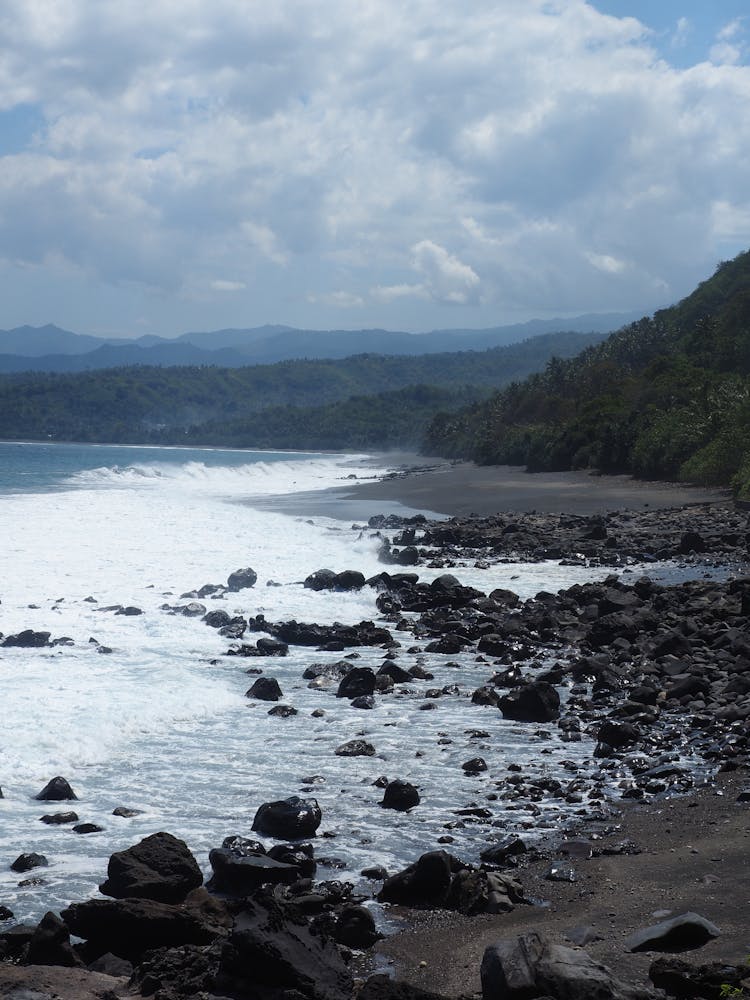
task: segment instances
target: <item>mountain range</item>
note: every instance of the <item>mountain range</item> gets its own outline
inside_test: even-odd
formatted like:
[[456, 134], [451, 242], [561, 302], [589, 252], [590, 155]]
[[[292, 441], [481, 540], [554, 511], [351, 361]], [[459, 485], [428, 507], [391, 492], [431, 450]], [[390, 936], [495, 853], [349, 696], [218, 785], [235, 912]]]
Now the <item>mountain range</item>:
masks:
[[43, 372], [76, 372], [134, 365], [243, 367], [295, 359], [338, 359], [363, 353], [406, 356], [461, 351], [479, 351], [515, 343], [540, 335], [565, 331], [588, 333], [606, 333], [635, 318], [635, 314], [610, 313], [541, 320], [477, 330], [465, 329], [446, 329], [417, 334], [379, 329], [353, 330], [309, 330], [277, 325], [185, 333], [173, 339], [150, 334], [136, 339], [95, 337], [66, 330], [51, 324], [41, 327], [24, 326], [0, 331], [0, 373], [32, 371]]

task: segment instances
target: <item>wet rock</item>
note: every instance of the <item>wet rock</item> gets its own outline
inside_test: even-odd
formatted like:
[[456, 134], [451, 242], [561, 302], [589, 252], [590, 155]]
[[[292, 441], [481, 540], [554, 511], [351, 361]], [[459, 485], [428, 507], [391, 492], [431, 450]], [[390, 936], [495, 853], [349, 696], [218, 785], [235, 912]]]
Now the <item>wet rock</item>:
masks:
[[104, 828], [96, 824], [89, 822], [76, 824], [72, 829], [76, 834], [83, 835], [96, 833], [104, 831]]
[[314, 798], [304, 799], [297, 796], [293, 796], [287, 799], [262, 804], [256, 812], [251, 829], [282, 840], [299, 840], [314, 836], [322, 820], [322, 815], [318, 802]]
[[230, 574], [227, 580], [227, 590], [231, 592], [237, 592], [244, 589], [248, 589], [253, 587], [257, 581], [257, 573], [251, 568], [247, 567], [242, 569], [237, 570]]
[[131, 818], [143, 814], [143, 810], [135, 809], [122, 806], [118, 806], [113, 811], [112, 815], [123, 818]]
[[190, 891], [203, 884], [203, 876], [193, 856], [184, 842], [168, 833], [160, 832], [147, 837], [128, 849], [112, 854], [108, 864], [108, 878], [99, 888], [103, 895], [117, 898], [132, 897], [168, 903], [182, 902]]
[[4, 638], [0, 644], [4, 647], [37, 648], [45, 647], [49, 645], [50, 632], [40, 631], [36, 631], [28, 629], [14, 635], [9, 635]]
[[79, 818], [77, 813], [70, 811], [72, 812], [64, 812], [53, 814], [46, 814], [40, 818], [40, 821], [48, 825], [62, 825], [77, 822]]
[[362, 905], [350, 905], [344, 907], [338, 917], [334, 930], [335, 939], [341, 944], [351, 948], [360, 949], [368, 949], [382, 937], [377, 931], [372, 913]]
[[663, 951], [676, 952], [698, 948], [721, 934], [719, 928], [705, 918], [693, 912], [687, 912], [638, 931], [626, 938], [623, 946], [630, 952], [653, 951]]
[[308, 576], [304, 582], [304, 587], [315, 591], [330, 590], [342, 592], [361, 589], [365, 584], [365, 577], [361, 572], [349, 570], [336, 573], [330, 570], [322, 569]]
[[298, 714], [298, 710], [292, 706], [286, 705], [276, 705], [267, 712], [268, 716], [277, 716], [283, 718], [289, 718]]
[[357, 667], [352, 669], [342, 678], [335, 697], [352, 699], [371, 695], [375, 692], [376, 680], [373, 670], [367, 667]]
[[266, 701], [279, 701], [283, 696], [282, 691], [278, 682], [275, 678], [262, 676], [257, 679], [246, 693], [246, 697]]
[[515, 689], [500, 699], [499, 707], [504, 717], [515, 721], [538, 722], [552, 721], [560, 716], [560, 699], [558, 693], [552, 685], [544, 681], [530, 683]]
[[24, 873], [39, 867], [48, 867], [48, 860], [43, 854], [33, 853], [24, 853], [20, 855], [14, 860], [10, 866], [11, 870], [18, 873]]
[[455, 860], [446, 851], [433, 851], [422, 855], [416, 862], [402, 871], [386, 879], [377, 897], [382, 902], [393, 903], [418, 908], [422, 907], [433, 908], [442, 906], [447, 901], [451, 886]]
[[40, 801], [54, 801], [77, 800], [77, 797], [66, 779], [60, 776], [56, 776], [48, 782], [41, 792], [37, 794], [35, 798]]
[[361, 739], [356, 739], [347, 742], [336, 748], [334, 752], [338, 756], [350, 757], [359, 756], [373, 756], [376, 752], [374, 746], [366, 741]]
[[463, 770], [469, 777], [487, 771], [487, 765], [485, 760], [480, 757], [475, 757], [465, 762], [461, 765]]
[[415, 786], [401, 779], [395, 779], [386, 785], [382, 802], [380, 803], [381, 807], [398, 811], [407, 811], [421, 803], [419, 793]]

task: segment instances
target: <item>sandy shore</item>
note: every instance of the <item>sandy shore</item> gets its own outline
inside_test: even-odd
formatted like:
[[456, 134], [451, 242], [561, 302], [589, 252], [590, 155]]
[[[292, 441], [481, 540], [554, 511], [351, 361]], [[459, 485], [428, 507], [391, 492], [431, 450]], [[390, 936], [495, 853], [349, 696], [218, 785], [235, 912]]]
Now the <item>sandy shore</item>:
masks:
[[358, 478], [334, 489], [281, 496], [261, 497], [247, 500], [255, 507], [303, 516], [324, 516], [347, 520], [362, 520], [375, 514], [415, 514], [451, 516], [482, 515], [511, 511], [528, 511], [590, 515], [625, 509], [666, 508], [695, 503], [715, 502], [727, 499], [727, 491], [702, 489], [678, 484], [641, 482], [626, 476], [594, 476], [584, 472], [528, 474], [520, 467], [498, 466], [480, 466], [466, 462], [453, 462], [405, 454], [376, 456], [371, 463], [381, 467], [388, 464], [397, 472], [382, 480], [367, 479], [367, 471], [358, 473]]
[[622, 943], [630, 933], [673, 915], [693, 910], [718, 925], [722, 936], [679, 957], [696, 964], [719, 961], [742, 965], [750, 955], [750, 804], [736, 803], [738, 791], [748, 785], [748, 771], [720, 774], [715, 784], [687, 797], [641, 806], [624, 803], [611, 833], [591, 842], [595, 848], [629, 839], [637, 845], [642, 853], [572, 860], [577, 878], [576, 883], [557, 883], [544, 879], [549, 857], [518, 871], [527, 896], [547, 901], [547, 906], [518, 906], [509, 914], [468, 918], [445, 913], [410, 915], [412, 928], [385, 940], [379, 947], [382, 962], [391, 962], [397, 976], [419, 987], [449, 996], [470, 995], [481, 991], [479, 972], [483, 950], [498, 939], [535, 931], [571, 948], [565, 933], [574, 928], [589, 927], [600, 939], [585, 945], [585, 950], [625, 980], [649, 985], [647, 970], [658, 953], [629, 954]]

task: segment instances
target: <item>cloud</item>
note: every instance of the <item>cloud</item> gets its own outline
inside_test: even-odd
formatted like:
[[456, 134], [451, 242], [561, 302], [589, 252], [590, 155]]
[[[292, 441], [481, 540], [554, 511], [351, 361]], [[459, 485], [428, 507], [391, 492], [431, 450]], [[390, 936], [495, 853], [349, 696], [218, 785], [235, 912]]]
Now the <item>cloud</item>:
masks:
[[[406, 317], [418, 329], [438, 324], [449, 304], [478, 326], [506, 316], [656, 306], [687, 291], [721, 259], [750, 244], [745, 165], [750, 158], [750, 67], [744, 65], [746, 24], [737, 18], [717, 32], [710, 62], [673, 67], [638, 20], [604, 15], [586, 0], [475, 0], [469, 10], [457, 0], [352, 5], [344, 0], [281, 1], [265, 7], [234, 0], [203, 3], [151, 0], [147, 6], [96, 0], [6, 0], [0, 14], [0, 113], [13, 114], [14, 143], [0, 160], [0, 258], [26, 267], [37, 285], [26, 303], [44, 303], [44, 280], [66, 267], [94, 287], [118, 288], [141, 317], [145, 294], [179, 321], [196, 307], [195, 288], [233, 293], [202, 298], [199, 308], [235, 308], [242, 319], [324, 325], [337, 309], [357, 307], [373, 326]], [[84, 296], [71, 294], [68, 323], [85, 314]], [[676, 45], [697, 27], [681, 17], [671, 41]], [[8, 263], [0, 293], [12, 287], [15, 264]]]
[[245, 282], [220, 279], [216, 279], [210, 282], [210, 286], [212, 290], [223, 292], [234, 292], [243, 290], [247, 287]]
[[314, 304], [321, 303], [332, 306], [336, 308], [355, 308], [364, 305], [364, 299], [359, 295], [343, 290], [333, 292], [307, 296], [309, 301]]

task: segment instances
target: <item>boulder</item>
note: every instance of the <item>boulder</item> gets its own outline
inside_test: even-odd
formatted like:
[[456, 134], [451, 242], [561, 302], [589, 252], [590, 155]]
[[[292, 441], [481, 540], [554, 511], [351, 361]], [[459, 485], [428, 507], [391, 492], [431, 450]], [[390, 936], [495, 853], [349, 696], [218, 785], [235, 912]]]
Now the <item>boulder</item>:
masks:
[[39, 648], [48, 646], [51, 632], [39, 631], [35, 631], [28, 629], [14, 635], [9, 635], [4, 638], [0, 644], [4, 647]]
[[222, 892], [234, 896], [246, 896], [263, 884], [291, 884], [301, 877], [300, 867], [277, 861], [265, 854], [251, 855], [240, 854], [228, 848], [216, 848], [208, 853], [213, 875], [207, 887], [213, 892]]
[[52, 814], [44, 814], [39, 820], [47, 825], [61, 825], [78, 822], [79, 818], [77, 813], [71, 811]]
[[260, 1000], [267, 998], [287, 996], [315, 1000], [352, 1000], [353, 980], [335, 944], [323, 936], [311, 933], [304, 919], [267, 893], [246, 901], [244, 910], [237, 916], [232, 933], [222, 947], [220, 966], [214, 991], [218, 995], [245, 996]]
[[237, 592], [243, 589], [252, 588], [257, 581], [257, 573], [251, 568], [246, 568], [237, 570], [230, 574], [227, 580], [227, 589], [231, 592]]
[[48, 867], [48, 860], [43, 854], [33, 853], [24, 853], [18, 856], [10, 866], [11, 870], [17, 873], [24, 873], [39, 867]]
[[280, 686], [275, 678], [262, 676], [257, 679], [246, 693], [246, 697], [266, 701], [277, 701], [281, 699], [283, 695]]
[[144, 898], [96, 899], [74, 904], [61, 912], [62, 919], [71, 933], [87, 940], [89, 952], [102, 955], [108, 952], [130, 961], [137, 962], [145, 951], [162, 947], [171, 947], [187, 944], [207, 944], [227, 934], [232, 921], [225, 905], [201, 888], [195, 891], [181, 903], [176, 905]]
[[200, 869], [185, 843], [168, 833], [160, 832], [149, 836], [130, 848], [112, 855], [108, 864], [108, 878], [99, 888], [103, 895], [118, 898], [132, 897], [168, 903], [176, 903], [184, 900], [190, 891], [202, 885], [203, 877]]
[[74, 951], [70, 941], [70, 935], [68, 929], [59, 916], [51, 912], [47, 912], [38, 925], [30, 942], [25, 960], [26, 964], [33, 965], [73, 967], [82, 967], [83, 963]]
[[377, 932], [372, 914], [365, 906], [351, 904], [344, 907], [340, 912], [334, 928], [334, 936], [339, 943], [351, 948], [360, 949], [368, 949], [383, 936]]
[[555, 688], [546, 681], [537, 681], [514, 689], [500, 699], [499, 706], [504, 717], [516, 721], [541, 722], [547, 722], [558, 718], [560, 713], [560, 698]]
[[732, 996], [743, 997], [743, 982], [750, 977], [750, 966], [713, 962], [698, 966], [674, 957], [662, 957], [655, 960], [649, 968], [649, 977], [657, 988], [664, 990], [668, 995], [680, 998], [708, 998], [714, 1000]]
[[677, 952], [700, 947], [721, 934], [719, 928], [705, 918], [696, 913], [689, 911], [637, 931], [625, 939], [624, 946], [630, 952], [656, 951]]
[[56, 776], [48, 782], [46, 786], [37, 794], [35, 798], [40, 801], [54, 801], [77, 800], [77, 797], [66, 779], [60, 776]]
[[419, 793], [415, 786], [401, 779], [395, 779], [386, 785], [382, 802], [380, 803], [381, 807], [398, 811], [407, 811], [421, 803]]
[[386, 879], [377, 897], [379, 901], [418, 908], [423, 907], [431, 908], [443, 906], [446, 902], [451, 888], [454, 859], [446, 852], [441, 850], [423, 854], [414, 864]]
[[337, 698], [347, 698], [351, 699], [369, 696], [375, 692], [376, 678], [372, 669], [367, 667], [356, 667], [348, 672], [341, 680], [336, 694]]
[[343, 744], [336, 748], [334, 752], [338, 756], [350, 757], [361, 756], [373, 756], [376, 752], [374, 746], [366, 741], [361, 739], [354, 739]]
[[322, 814], [316, 798], [304, 799], [297, 796], [293, 796], [287, 799], [262, 804], [256, 812], [251, 829], [282, 840], [299, 840], [314, 836], [322, 820]]
[[584, 951], [550, 943], [547, 939], [535, 932], [514, 938], [503, 939], [485, 950], [480, 969], [483, 1000], [527, 1000], [538, 997], [552, 997], [562, 1000], [652, 1000], [657, 995], [651, 991], [626, 984], [615, 978], [607, 967], [591, 959]]

